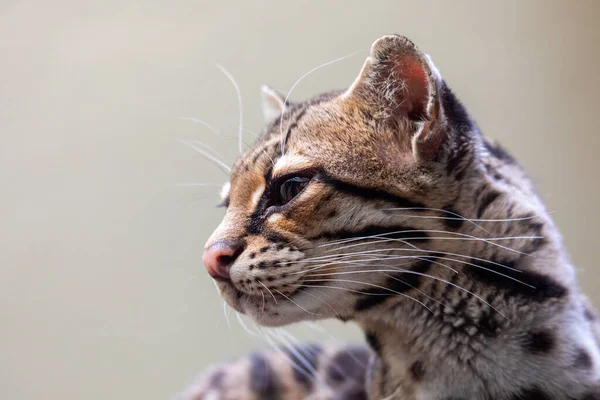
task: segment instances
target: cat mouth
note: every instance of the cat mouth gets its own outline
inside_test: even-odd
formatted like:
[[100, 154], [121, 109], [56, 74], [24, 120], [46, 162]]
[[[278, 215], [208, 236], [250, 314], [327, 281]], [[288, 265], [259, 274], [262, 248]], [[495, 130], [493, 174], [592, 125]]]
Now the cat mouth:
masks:
[[221, 296], [232, 308], [243, 314], [247, 314], [248, 309], [258, 309], [264, 312], [270, 310], [275, 310], [281, 302], [290, 301], [299, 290], [295, 288], [292, 288], [284, 293], [278, 289], [270, 288], [266, 286], [257, 288], [250, 292], [244, 290], [240, 290], [233, 282], [215, 281]]

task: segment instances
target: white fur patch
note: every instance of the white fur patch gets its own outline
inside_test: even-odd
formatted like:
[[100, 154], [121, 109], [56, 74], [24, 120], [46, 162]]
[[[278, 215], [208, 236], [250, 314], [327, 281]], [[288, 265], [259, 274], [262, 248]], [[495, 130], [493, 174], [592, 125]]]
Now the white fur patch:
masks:
[[220, 191], [220, 197], [221, 201], [224, 201], [229, 195], [230, 187], [230, 183], [229, 181], [225, 183], [224, 183]]
[[281, 216], [283, 215], [275, 213], [277, 214], [273, 214], [270, 216], [269, 217], [267, 221], [272, 224], [276, 223], [278, 221], [283, 217]]
[[294, 155], [286, 154], [278, 159], [273, 169], [273, 176], [280, 176], [285, 175], [291, 172], [301, 170], [310, 167], [311, 165], [307, 159], [298, 155]]
[[442, 77], [439, 71], [435, 65], [434, 64], [430, 56], [425, 54], [425, 58], [432, 73], [436, 82], [438, 82], [438, 83], [442, 81]]
[[265, 185], [263, 184], [261, 184], [252, 195], [252, 203], [253, 207], [256, 207], [265, 189]]

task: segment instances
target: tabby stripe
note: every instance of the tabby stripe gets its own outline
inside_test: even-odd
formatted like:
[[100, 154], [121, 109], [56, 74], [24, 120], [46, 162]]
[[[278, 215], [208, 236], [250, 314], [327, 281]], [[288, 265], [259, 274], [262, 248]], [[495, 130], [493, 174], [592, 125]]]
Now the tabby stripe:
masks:
[[523, 342], [523, 346], [525, 350], [531, 353], [536, 354], [541, 354], [548, 353], [555, 347], [556, 343], [556, 339], [551, 331], [547, 330], [536, 330], [532, 331], [525, 335]]
[[460, 134], [466, 133], [474, 129], [475, 127], [466, 109], [450, 88], [444, 83], [441, 89], [441, 95], [443, 107], [448, 121], [451, 123], [453, 128]]
[[516, 162], [514, 158], [498, 143], [493, 144], [487, 140], [484, 140], [484, 145], [488, 152], [498, 159], [508, 164], [515, 164]]
[[593, 366], [593, 361], [591, 357], [587, 351], [583, 349], [579, 349], [574, 360], [573, 366], [576, 368], [583, 369], [591, 369]]
[[377, 333], [367, 331], [366, 334], [366, 340], [371, 349], [378, 355], [381, 356], [381, 349], [382, 347], [380, 342], [376, 334]]
[[310, 106], [306, 106], [308, 107], [305, 107], [301, 110], [299, 112], [296, 116], [294, 121], [290, 123], [284, 135], [282, 142], [284, 149], [291, 135], [292, 130], [294, 130], [298, 125], [301, 119], [303, 118]]
[[424, 204], [391, 193], [383, 190], [357, 185], [330, 177], [323, 173], [318, 173], [316, 177], [320, 182], [333, 187], [337, 190], [343, 193], [364, 199], [368, 201], [379, 200], [387, 201], [399, 207], [406, 208], [410, 207], [415, 208], [424, 208]]
[[[400, 272], [391, 276], [387, 279], [386, 283], [382, 284], [383, 288], [378, 288], [361, 290], [367, 294], [359, 298], [355, 306], [356, 311], [363, 311], [369, 309], [382, 303], [388, 298], [408, 291], [420, 286], [422, 275], [410, 274]], [[431, 265], [431, 260], [424, 259], [408, 270], [423, 274], [427, 272]]]
[[501, 194], [500, 192], [493, 190], [491, 190], [484, 194], [482, 199], [478, 206], [477, 215], [480, 219], [483, 215], [488, 206], [490, 206]]
[[250, 356], [251, 367], [250, 376], [250, 389], [262, 399], [280, 399], [280, 394], [279, 383], [275, 372], [265, 357], [257, 353], [255, 353]]
[[[567, 289], [548, 276], [532, 271], [518, 271], [518, 262], [499, 259], [488, 262], [481, 260], [472, 260], [471, 263], [485, 268], [480, 268], [470, 265], [465, 265], [465, 271], [473, 278], [488, 285], [494, 286], [505, 292], [505, 297], [526, 297], [532, 300], [540, 302], [554, 298], [563, 298], [567, 293]], [[502, 268], [498, 263], [512, 268], [513, 269]], [[513, 278], [521, 282], [518, 282], [508, 277]], [[498, 275], [502, 274], [506, 276]]]
[[[368, 201], [383, 200], [391, 203], [395, 206], [405, 208], [411, 207], [417, 209], [414, 211], [423, 211], [424, 204], [388, 192], [383, 190], [360, 186], [329, 177], [324, 172], [318, 172], [315, 177], [317, 181], [333, 187], [340, 192], [361, 198]], [[265, 173], [264, 179], [267, 185], [257, 205], [250, 218], [250, 222], [246, 230], [248, 234], [259, 234], [264, 221], [263, 214], [267, 203], [268, 203], [271, 190], [270, 185], [270, 180], [272, 172], [272, 166]], [[348, 232], [346, 237], [356, 236], [360, 235], [360, 231], [352, 233]], [[387, 228], [387, 230], [380, 233], [390, 232], [392, 228]], [[329, 234], [329, 237], [338, 237], [333, 234]], [[406, 229], [396, 229], [400, 231]], [[423, 234], [418, 235], [423, 237]]]
[[253, 212], [250, 217], [248, 226], [246, 228], [246, 232], [249, 234], [259, 234], [261, 231], [262, 224], [264, 221], [263, 214], [271, 192], [270, 183], [272, 175], [273, 166], [271, 163], [265, 172], [264, 171], [265, 188]]
[[511, 400], [552, 400], [553, 398], [548, 393], [543, 392], [539, 387], [535, 386], [533, 387], [521, 390], [520, 392], [512, 397]]
[[456, 139], [458, 143], [455, 149], [451, 151], [446, 162], [446, 172], [448, 176], [454, 174], [456, 180], [459, 181], [463, 179], [466, 171], [470, 164], [471, 159], [468, 158], [472, 147], [472, 144], [466, 141], [466, 139], [460, 137]]

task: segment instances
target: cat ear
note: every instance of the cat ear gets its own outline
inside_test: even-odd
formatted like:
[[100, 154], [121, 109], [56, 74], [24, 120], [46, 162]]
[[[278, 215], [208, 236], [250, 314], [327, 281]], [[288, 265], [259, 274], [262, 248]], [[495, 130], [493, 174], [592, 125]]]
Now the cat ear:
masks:
[[440, 106], [439, 93], [443, 83], [439, 73], [429, 58], [424, 54], [406, 37], [395, 35], [387, 35], [374, 42], [369, 55], [359, 75], [345, 94], [346, 97], [358, 98], [359, 103], [367, 106], [375, 119], [390, 119], [415, 128], [411, 134], [412, 147], [416, 157], [431, 159], [445, 138], [440, 134], [435, 134], [434, 129], [440, 116]]
[[261, 106], [265, 122], [271, 122], [276, 118], [280, 116], [283, 111], [285, 102], [285, 97], [279, 92], [273, 89], [266, 85], [261, 85]]

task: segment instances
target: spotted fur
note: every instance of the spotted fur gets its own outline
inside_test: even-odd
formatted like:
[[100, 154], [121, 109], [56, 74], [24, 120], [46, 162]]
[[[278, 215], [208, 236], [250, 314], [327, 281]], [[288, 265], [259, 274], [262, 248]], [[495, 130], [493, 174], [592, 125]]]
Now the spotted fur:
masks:
[[[231, 307], [265, 326], [280, 326], [303, 320], [337, 318], [361, 325], [370, 348], [304, 349], [300, 352], [318, 371], [314, 375], [284, 352], [266, 352], [223, 365], [199, 377], [184, 399], [378, 399], [487, 400], [548, 399], [581, 400], [600, 399], [600, 360], [598, 320], [589, 303], [580, 295], [572, 265], [564, 250], [559, 233], [522, 169], [504, 149], [484, 137], [430, 60], [406, 38], [388, 35], [376, 41], [357, 79], [348, 90], [321, 95], [302, 103], [285, 104], [283, 98], [269, 88], [263, 91], [271, 121], [257, 143], [235, 163], [224, 199], [228, 206], [225, 218], [208, 241], [206, 249], [223, 240], [243, 240], [243, 249], [230, 267], [230, 281], [218, 283], [221, 294]], [[277, 194], [282, 182], [297, 175], [311, 180], [290, 202], [279, 204]]]

